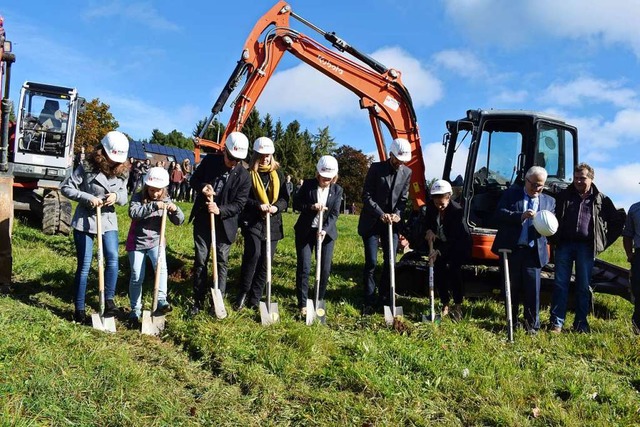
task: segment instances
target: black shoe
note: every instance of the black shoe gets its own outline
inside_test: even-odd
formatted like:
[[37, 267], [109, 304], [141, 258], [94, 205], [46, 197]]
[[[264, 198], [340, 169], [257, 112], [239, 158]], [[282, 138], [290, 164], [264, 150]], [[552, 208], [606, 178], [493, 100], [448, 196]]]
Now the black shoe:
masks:
[[203, 305], [203, 302], [197, 300], [191, 308], [189, 312], [190, 315], [193, 316], [197, 315], [202, 309]]
[[361, 311], [362, 315], [362, 316], [366, 316], [371, 315], [375, 313], [375, 309], [374, 306], [370, 305], [366, 305], [364, 306], [363, 307]]
[[117, 316], [119, 312], [118, 308], [115, 303], [112, 299], [107, 299], [105, 303], [104, 317], [113, 317]]
[[237, 311], [241, 310], [246, 306], [247, 298], [247, 294], [245, 293], [239, 293], [237, 297], [234, 306], [234, 310]]
[[84, 324], [86, 321], [86, 311], [84, 310], [76, 310], [74, 313], [74, 322], [81, 324]]
[[173, 308], [170, 303], [169, 303], [165, 300], [160, 300], [159, 302], [158, 300], [156, 312], [162, 315], [166, 314], [172, 311]]

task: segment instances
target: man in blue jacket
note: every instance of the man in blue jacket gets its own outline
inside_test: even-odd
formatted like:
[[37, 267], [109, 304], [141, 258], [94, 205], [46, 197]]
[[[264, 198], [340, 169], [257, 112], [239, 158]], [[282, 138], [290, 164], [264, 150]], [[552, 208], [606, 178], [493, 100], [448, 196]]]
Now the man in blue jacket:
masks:
[[540, 294], [540, 274], [542, 267], [548, 263], [549, 257], [547, 245], [547, 238], [539, 234], [533, 226], [533, 219], [536, 213], [543, 210], [555, 212], [555, 201], [552, 197], [542, 193], [547, 177], [547, 172], [543, 167], [533, 166], [526, 172], [524, 186], [514, 184], [506, 190], [499, 201], [495, 218], [499, 225], [497, 234], [492, 247], [492, 252], [499, 254], [499, 249], [508, 249], [512, 251], [508, 257], [509, 263], [509, 271], [501, 274], [509, 274], [512, 298], [512, 319], [518, 319], [519, 300], [522, 298], [524, 310], [524, 326], [529, 334], [535, 334], [540, 328], [539, 312]]

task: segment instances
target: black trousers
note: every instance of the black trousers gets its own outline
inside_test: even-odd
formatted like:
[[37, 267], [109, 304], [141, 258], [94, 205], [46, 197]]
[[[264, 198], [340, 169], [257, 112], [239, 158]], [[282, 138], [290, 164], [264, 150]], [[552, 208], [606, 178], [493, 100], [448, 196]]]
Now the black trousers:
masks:
[[[243, 229], [244, 243], [244, 249], [241, 270], [242, 272], [238, 289], [239, 295], [247, 294], [247, 303], [250, 307], [258, 305], [261, 299], [264, 288], [266, 284], [267, 274], [266, 241], [261, 239], [261, 237]], [[272, 239], [271, 244], [271, 253], [270, 255], [272, 260], [275, 253], [278, 241]]]
[[[311, 228], [305, 233], [296, 232], [295, 240], [297, 260], [296, 275], [296, 290], [298, 305], [299, 308], [305, 307], [308, 298], [309, 284], [309, 275], [311, 268], [311, 258], [317, 247], [317, 228]], [[330, 274], [332, 259], [335, 243], [329, 236], [325, 235], [322, 245], [321, 253], [319, 293], [319, 299], [323, 301]], [[315, 300], [315, 288], [311, 298]]]

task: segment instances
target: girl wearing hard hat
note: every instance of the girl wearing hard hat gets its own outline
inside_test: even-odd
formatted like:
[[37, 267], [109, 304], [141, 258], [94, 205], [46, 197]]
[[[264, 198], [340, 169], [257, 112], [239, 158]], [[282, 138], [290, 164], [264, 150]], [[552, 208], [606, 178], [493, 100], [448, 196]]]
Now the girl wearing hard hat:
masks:
[[[132, 197], [129, 208], [129, 215], [132, 220], [126, 243], [131, 269], [131, 274], [129, 284], [129, 293], [131, 309], [129, 320], [134, 323], [140, 320], [142, 306], [141, 297], [145, 274], [146, 256], [150, 259], [154, 268], [160, 263], [157, 312], [165, 314], [173, 309], [167, 300], [167, 274], [166, 251], [160, 251], [159, 245], [163, 210], [167, 209], [167, 217], [174, 225], [180, 225], [184, 222], [185, 216], [181, 209], [173, 203], [168, 194], [169, 176], [168, 172], [162, 167], [152, 167], [145, 179], [143, 189]], [[157, 259], [159, 253], [161, 258]]]
[[122, 132], [112, 131], [107, 133], [95, 150], [86, 157], [68, 178], [62, 182], [60, 188], [63, 195], [71, 200], [78, 202], [72, 221], [73, 233], [77, 256], [77, 266], [74, 282], [74, 321], [84, 323], [86, 319], [85, 298], [88, 276], [93, 255], [93, 241], [97, 234], [96, 207], [101, 206], [101, 215], [103, 250], [105, 261], [105, 316], [114, 316], [118, 311], [113, 299], [115, 295], [118, 272], [118, 225], [114, 204], [125, 205], [127, 201], [127, 174], [128, 168], [126, 164], [129, 144], [128, 138]]

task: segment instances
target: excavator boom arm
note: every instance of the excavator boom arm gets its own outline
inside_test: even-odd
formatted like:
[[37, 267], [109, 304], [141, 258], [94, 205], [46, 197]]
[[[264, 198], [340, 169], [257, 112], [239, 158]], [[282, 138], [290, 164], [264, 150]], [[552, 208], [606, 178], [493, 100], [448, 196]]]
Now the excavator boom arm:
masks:
[[[222, 93], [215, 104], [208, 125], [219, 112], [243, 73], [247, 73], [247, 79], [234, 102], [232, 114], [221, 140], [225, 140], [228, 133], [241, 129], [283, 56], [287, 51], [305, 63], [354, 93], [360, 99], [360, 108], [368, 110], [380, 159], [386, 159], [387, 153], [380, 123], [384, 123], [388, 128], [392, 138], [406, 138], [412, 146], [412, 160], [407, 164], [412, 170], [410, 193], [416, 208], [425, 204], [425, 171], [415, 111], [408, 91], [401, 81], [401, 73], [393, 69], [388, 69], [331, 34], [324, 33], [326, 38], [335, 43], [337, 39], [343, 48], [364, 63], [354, 61], [324, 46], [307, 36], [290, 28], [288, 24], [291, 8], [282, 0], [259, 20], [245, 44], [242, 57]], [[222, 144], [198, 138], [197, 144], [222, 149]], [[263, 33], [263, 41], [258, 40]]]

